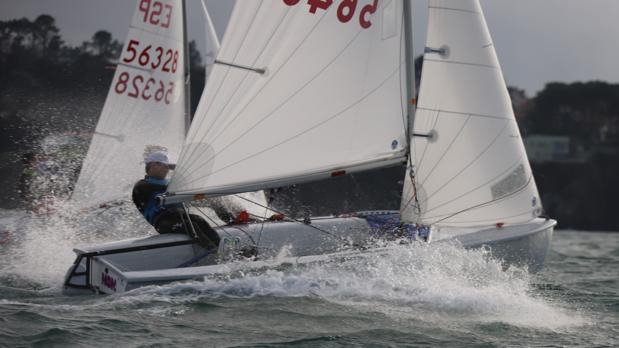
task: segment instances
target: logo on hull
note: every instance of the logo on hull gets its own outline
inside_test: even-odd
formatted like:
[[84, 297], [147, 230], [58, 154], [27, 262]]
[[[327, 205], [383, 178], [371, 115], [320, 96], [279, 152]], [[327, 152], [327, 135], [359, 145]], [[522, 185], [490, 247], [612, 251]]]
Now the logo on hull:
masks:
[[108, 274], [108, 270], [106, 267], [105, 272], [102, 272], [101, 279], [101, 283], [105, 286], [111, 290], [116, 291], [116, 288], [117, 280]]

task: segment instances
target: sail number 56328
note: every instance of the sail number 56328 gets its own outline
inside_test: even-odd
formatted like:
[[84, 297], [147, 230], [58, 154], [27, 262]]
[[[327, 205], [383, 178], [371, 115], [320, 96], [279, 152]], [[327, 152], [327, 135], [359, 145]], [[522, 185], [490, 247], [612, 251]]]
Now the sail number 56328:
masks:
[[[354, 16], [357, 8], [358, 0], [341, 0], [337, 10], [337, 18], [342, 23], [348, 23]], [[361, 27], [365, 29], [369, 28], [372, 24], [368, 17], [375, 13], [378, 8], [378, 0], [373, 0], [373, 2], [362, 7], [359, 13], [359, 23]], [[334, 2], [334, 0], [307, 0], [307, 4], [309, 7], [308, 11], [313, 14], [316, 14], [317, 9], [328, 10]], [[297, 5], [301, 0], [282, 0], [286, 5], [291, 6]]]
[[174, 82], [169, 82], [167, 87], [163, 81], [154, 79], [153, 77], [147, 79], [143, 76], [139, 74], [133, 75], [126, 71], [119, 74], [116, 82], [114, 86], [114, 90], [117, 94], [122, 95], [126, 93], [128, 97], [136, 98], [136, 99], [140, 98], [147, 101], [152, 100], [156, 102], [163, 102], [166, 104], [171, 104], [171, 99], [174, 93]]
[[144, 47], [140, 47], [140, 41], [131, 39], [127, 45], [126, 49], [127, 55], [122, 60], [123, 62], [128, 64], [133, 62], [137, 57], [137, 61], [140, 66], [155, 69], [161, 68], [161, 71], [166, 72], [176, 73], [178, 65], [179, 55], [178, 51], [170, 49], [165, 50], [163, 47], [154, 47], [151, 45], [147, 45]]

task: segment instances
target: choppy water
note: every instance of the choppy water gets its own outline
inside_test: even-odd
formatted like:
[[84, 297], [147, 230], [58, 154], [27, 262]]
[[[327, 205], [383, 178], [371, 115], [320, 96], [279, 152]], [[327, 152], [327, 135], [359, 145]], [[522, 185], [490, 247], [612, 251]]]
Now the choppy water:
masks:
[[72, 247], [79, 244], [127, 238], [145, 233], [139, 221], [98, 223], [89, 217], [89, 233], [78, 223], [55, 217], [33, 217], [20, 211], [0, 211], [0, 223], [13, 232], [0, 246], [0, 346], [128, 346], [132, 347], [155, 346], [297, 346], [301, 347], [384, 346], [619, 346], [619, 234], [557, 231], [546, 270], [534, 276], [514, 267], [504, 271], [498, 261], [490, 259], [483, 251], [467, 251], [455, 246], [394, 246], [390, 257], [368, 257], [342, 263], [272, 269], [225, 281], [212, 279], [188, 283], [142, 288], [122, 295], [66, 297], [60, 294], [60, 285], [65, 271], [73, 259]]

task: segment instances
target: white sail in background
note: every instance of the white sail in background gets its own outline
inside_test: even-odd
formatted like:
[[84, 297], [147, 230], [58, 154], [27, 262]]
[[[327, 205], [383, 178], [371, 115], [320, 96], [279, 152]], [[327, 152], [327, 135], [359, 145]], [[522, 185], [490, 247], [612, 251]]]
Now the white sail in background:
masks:
[[147, 145], [165, 146], [172, 160], [178, 157], [185, 133], [185, 111], [183, 29], [181, 0], [155, 0], [151, 1], [138, 1], [129, 32], [104, 106], [71, 200], [82, 207], [91, 206], [103, 202], [129, 197], [134, 183], [144, 175], [143, 153]]
[[334, 2], [325, 10], [306, 1], [249, 1], [237, 2], [217, 58], [219, 62], [211, 73], [169, 188], [171, 193], [234, 193], [300, 182], [314, 176], [348, 169], [377, 167], [402, 160], [406, 152], [404, 99], [406, 95], [404, 81], [402, 6], [400, 1], [358, 1], [354, 8], [346, 7], [349, 2]]
[[509, 96], [481, 8], [477, 0], [430, 0], [429, 5], [429, 16], [426, 51], [424, 59], [418, 107], [414, 122], [414, 133], [430, 137], [414, 136], [411, 145], [411, 154], [415, 177], [405, 194], [409, 203], [402, 206], [403, 219], [407, 221], [447, 226], [485, 226], [500, 223], [515, 223], [528, 221], [538, 216], [541, 210], [539, 197], [512, 108]]

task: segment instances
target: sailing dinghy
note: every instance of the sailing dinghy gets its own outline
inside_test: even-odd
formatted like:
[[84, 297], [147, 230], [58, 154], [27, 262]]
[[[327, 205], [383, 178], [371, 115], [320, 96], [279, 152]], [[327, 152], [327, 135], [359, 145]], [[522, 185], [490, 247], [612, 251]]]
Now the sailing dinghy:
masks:
[[[179, 157], [178, 164], [162, 202], [188, 204], [192, 201], [284, 186], [395, 165], [407, 165], [400, 212], [359, 212], [353, 214], [297, 220], [244, 223], [214, 227], [222, 242], [209, 251], [188, 235], [169, 234], [76, 248], [77, 259], [66, 274], [65, 288], [110, 293], [121, 292], [148, 285], [203, 278], [242, 269], [263, 267], [284, 249], [288, 251], [284, 262], [303, 263], [371, 253], [383, 253], [389, 250], [370, 247], [377, 238], [416, 240], [422, 243], [459, 242], [466, 248], [489, 247], [493, 255], [509, 264], [527, 265], [533, 272], [543, 265], [556, 221], [543, 218], [541, 204], [495, 52], [478, 0], [430, 0], [427, 39], [417, 111], [415, 105], [410, 3], [406, 0], [322, 1], [238, 1]], [[138, 5], [134, 20], [147, 32], [168, 33], [151, 22]], [[152, 1], [180, 9], [180, 1]], [[175, 11], [170, 24], [183, 20]]]

